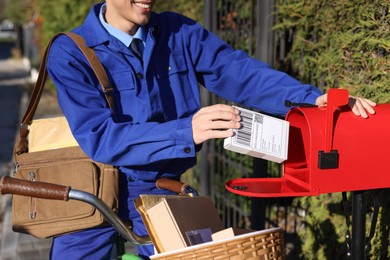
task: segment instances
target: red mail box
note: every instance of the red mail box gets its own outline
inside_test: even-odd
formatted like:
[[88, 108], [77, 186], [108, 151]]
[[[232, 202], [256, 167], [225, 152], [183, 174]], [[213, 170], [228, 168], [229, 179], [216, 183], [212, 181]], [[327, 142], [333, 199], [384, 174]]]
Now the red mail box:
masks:
[[253, 197], [311, 196], [326, 193], [373, 189], [390, 187], [390, 172], [389, 168], [390, 156], [390, 104], [381, 104], [375, 107], [376, 113], [367, 119], [355, 116], [346, 104], [348, 103], [348, 91], [335, 89], [328, 93], [328, 107], [300, 108], [292, 108], [285, 118], [290, 122], [290, 129], [288, 159], [284, 162], [282, 176], [278, 178], [244, 178], [232, 180], [226, 183], [226, 188], [233, 193]]

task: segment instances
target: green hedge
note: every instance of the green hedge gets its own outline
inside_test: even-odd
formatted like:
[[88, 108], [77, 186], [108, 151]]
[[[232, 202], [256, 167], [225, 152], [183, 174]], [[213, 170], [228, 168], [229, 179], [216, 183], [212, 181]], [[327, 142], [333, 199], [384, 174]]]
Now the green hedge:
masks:
[[87, 0], [79, 1], [69, 0], [53, 1], [41, 0], [37, 0], [37, 8], [39, 12], [42, 19], [42, 26], [41, 30], [42, 40], [42, 46], [46, 46], [46, 44], [52, 36], [58, 32], [65, 31], [69, 31], [77, 26], [81, 25], [93, 4], [101, 2], [97, 0]]
[[347, 88], [351, 93], [361, 95], [379, 102], [390, 102], [390, 61], [389, 57], [390, 49], [390, 1], [376, 0], [369, 1], [363, 0], [340, 0], [336, 1], [316, 0], [306, 1], [286, 0], [279, 0], [277, 6], [277, 15], [281, 22], [274, 28], [286, 30], [294, 35], [292, 44], [287, 61], [293, 64], [293, 71], [301, 80], [313, 83], [321, 87], [338, 87]]

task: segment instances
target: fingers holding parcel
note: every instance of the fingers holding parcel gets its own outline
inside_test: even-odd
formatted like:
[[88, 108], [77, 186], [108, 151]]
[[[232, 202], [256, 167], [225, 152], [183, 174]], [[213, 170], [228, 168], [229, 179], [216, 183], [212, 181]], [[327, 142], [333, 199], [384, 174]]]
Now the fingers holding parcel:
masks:
[[239, 114], [239, 110], [231, 106], [220, 104], [215, 105], [211, 106], [205, 108], [205, 118], [208, 123], [206, 127], [212, 130], [218, 130], [237, 129], [241, 127], [241, 118]]

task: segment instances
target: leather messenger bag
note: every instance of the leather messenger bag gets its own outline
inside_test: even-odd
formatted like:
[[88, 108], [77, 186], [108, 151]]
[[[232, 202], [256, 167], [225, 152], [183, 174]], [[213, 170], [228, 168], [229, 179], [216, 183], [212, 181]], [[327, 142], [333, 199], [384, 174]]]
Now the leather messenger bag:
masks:
[[[80, 190], [88, 192], [102, 200], [116, 212], [118, 207], [118, 169], [114, 166], [93, 161], [83, 152], [73, 138], [65, 117], [40, 119], [36, 128], [33, 118], [42, 94], [47, 77], [46, 62], [50, 46], [59, 35], [66, 35], [74, 41], [85, 56], [89, 62], [104, 91], [108, 104], [115, 114], [115, 109], [111, 86], [105, 71], [102, 65], [93, 50], [87, 47], [83, 38], [73, 33], [59, 33], [53, 37], [48, 45], [41, 62], [38, 79], [33, 89], [26, 111], [22, 120], [21, 126], [14, 150], [14, 159], [16, 164], [14, 177], [26, 180], [53, 183], [71, 187]], [[47, 238], [98, 226], [105, 224], [105, 220], [99, 211], [90, 205], [79, 201], [62, 201], [42, 199], [17, 195], [13, 195], [12, 206], [12, 223], [14, 231], [26, 233], [38, 238]], [[57, 131], [48, 131], [44, 129], [57, 129]]]

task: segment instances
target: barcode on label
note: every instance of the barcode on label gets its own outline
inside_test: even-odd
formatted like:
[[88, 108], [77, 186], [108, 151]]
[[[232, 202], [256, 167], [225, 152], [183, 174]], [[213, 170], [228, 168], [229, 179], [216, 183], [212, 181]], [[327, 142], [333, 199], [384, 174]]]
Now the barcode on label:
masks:
[[240, 115], [242, 120], [241, 123], [242, 127], [236, 132], [236, 137], [237, 143], [248, 146], [252, 145], [251, 144], [252, 133], [253, 119], [253, 113], [251, 113], [246, 111], [240, 110]]
[[259, 114], [255, 114], [255, 119], [254, 119], [256, 123], [263, 124], [263, 122], [264, 116]]
[[228, 150], [255, 157], [280, 163], [287, 159], [289, 128], [289, 122], [281, 119], [245, 109], [243, 108], [235, 107], [240, 110], [241, 122], [241, 128], [234, 130], [234, 135], [225, 139], [224, 142], [224, 148]]

